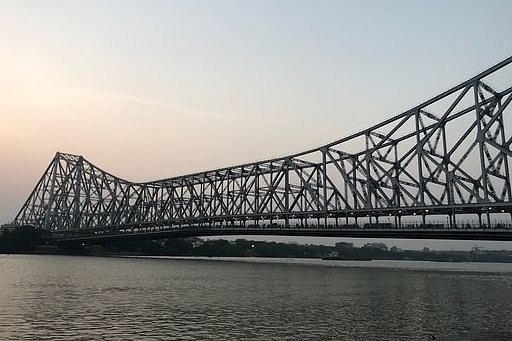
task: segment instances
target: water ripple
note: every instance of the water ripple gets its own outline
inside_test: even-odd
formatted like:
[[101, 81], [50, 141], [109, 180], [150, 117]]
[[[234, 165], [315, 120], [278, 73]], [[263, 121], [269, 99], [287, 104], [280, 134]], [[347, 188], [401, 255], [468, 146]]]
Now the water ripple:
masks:
[[47, 256], [0, 256], [0, 340], [298, 340], [429, 340], [434, 336], [442, 340], [469, 340], [473, 337], [484, 340], [510, 340], [512, 333], [512, 273], [502, 271], [497, 273], [467, 270], [466, 264], [464, 271], [396, 271], [386, 268], [319, 266], [208, 261]]

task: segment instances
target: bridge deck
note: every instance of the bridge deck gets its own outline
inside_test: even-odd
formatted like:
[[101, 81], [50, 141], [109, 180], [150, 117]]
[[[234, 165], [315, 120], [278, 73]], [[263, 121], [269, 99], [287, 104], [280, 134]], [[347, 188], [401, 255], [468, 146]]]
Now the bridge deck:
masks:
[[475, 240], [512, 241], [512, 227], [500, 228], [394, 228], [366, 228], [348, 227], [337, 228], [317, 226], [307, 228], [303, 227], [295, 227], [287, 228], [279, 226], [260, 228], [256, 227], [230, 226], [174, 228], [134, 231], [130, 229], [124, 230], [119, 230], [114, 233], [109, 233], [105, 231], [96, 231], [85, 234], [63, 235], [55, 235], [53, 241], [57, 243], [100, 243], [117, 240], [130, 240], [153, 239], [190, 237], [209, 236], [250, 235], [284, 236], [335, 237], [358, 238], [418, 239]]

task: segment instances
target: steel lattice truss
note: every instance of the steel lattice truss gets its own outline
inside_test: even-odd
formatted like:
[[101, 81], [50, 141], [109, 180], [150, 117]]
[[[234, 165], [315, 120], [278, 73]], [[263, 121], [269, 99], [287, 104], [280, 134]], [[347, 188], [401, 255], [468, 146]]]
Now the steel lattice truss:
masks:
[[378, 217], [392, 215], [396, 220], [405, 215], [417, 215], [423, 218], [436, 214], [447, 214], [451, 219], [456, 213], [481, 214], [490, 210], [512, 212], [509, 162], [511, 139], [505, 135], [504, 116], [512, 99], [512, 88], [494, 89], [488, 81], [512, 61], [511, 57], [475, 77], [405, 112], [365, 130], [316, 149], [285, 157], [144, 183], [129, 182], [105, 172], [80, 156], [57, 153], [15, 219], [16, 224], [36, 226], [57, 233], [84, 233], [101, 230], [118, 232], [122, 229], [203, 227], [232, 224], [243, 225], [278, 224], [283, 227], [302, 226], [312, 219], [327, 226], [340, 220], [357, 224], [357, 217], [378, 221]]

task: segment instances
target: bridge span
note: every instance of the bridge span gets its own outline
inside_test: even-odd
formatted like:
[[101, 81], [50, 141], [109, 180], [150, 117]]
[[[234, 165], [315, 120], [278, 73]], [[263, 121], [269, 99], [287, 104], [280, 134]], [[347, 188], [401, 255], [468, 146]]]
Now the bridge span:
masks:
[[57, 152], [14, 220], [17, 226], [32, 226], [43, 230], [55, 241], [80, 241], [99, 242], [115, 239], [140, 238], [158, 238], [211, 235], [283, 235], [398, 238], [512, 240], [512, 196], [508, 158], [511, 154], [512, 139], [507, 134], [506, 116], [512, 100], [512, 56], [496, 65], [415, 107], [364, 130], [320, 147], [283, 157], [153, 181], [138, 183], [125, 180], [108, 173], [79, 155]]

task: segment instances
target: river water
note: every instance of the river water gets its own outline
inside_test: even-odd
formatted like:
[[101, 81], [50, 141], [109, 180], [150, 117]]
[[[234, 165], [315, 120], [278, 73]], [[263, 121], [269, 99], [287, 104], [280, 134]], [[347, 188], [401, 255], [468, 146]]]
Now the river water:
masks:
[[443, 263], [382, 261], [356, 262], [310, 260], [212, 259], [167, 259], [24, 255], [0, 255], [0, 340], [207, 340], [429, 340], [512, 340], [512, 264]]

